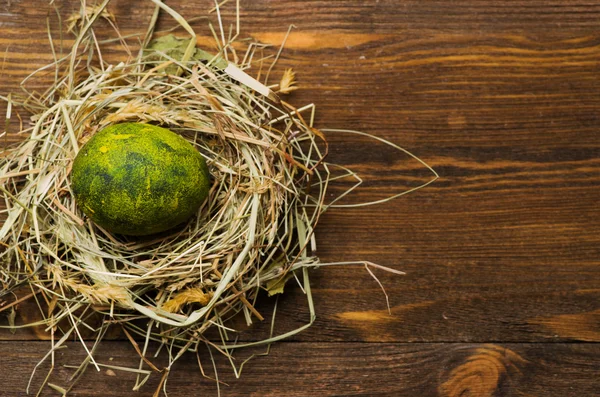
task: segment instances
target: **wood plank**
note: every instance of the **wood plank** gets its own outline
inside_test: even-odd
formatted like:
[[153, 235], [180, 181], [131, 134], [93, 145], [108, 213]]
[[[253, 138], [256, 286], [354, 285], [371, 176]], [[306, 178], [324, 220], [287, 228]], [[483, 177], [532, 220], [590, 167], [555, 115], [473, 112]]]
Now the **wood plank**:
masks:
[[[597, 373], [600, 363], [600, 345], [587, 343], [579, 344], [560, 343], [544, 344], [460, 344], [454, 343], [380, 344], [346, 343], [282, 343], [274, 346], [269, 356], [253, 358], [244, 368], [240, 379], [236, 379], [226, 359], [220, 355], [215, 357], [219, 379], [228, 385], [221, 385], [221, 395], [230, 397], [251, 395], [272, 396], [424, 396], [455, 397], [469, 395], [476, 396], [545, 396], [549, 397], [590, 396], [596, 395], [600, 385]], [[22, 396], [32, 369], [48, 347], [49, 343], [29, 342], [20, 344], [0, 342], [0, 368], [11, 369], [3, 372], [2, 396]], [[104, 367], [99, 374], [91, 366], [73, 391], [76, 396], [130, 396], [136, 375], [114, 370], [114, 376]], [[216, 395], [215, 382], [201, 377], [195, 353], [174, 364], [167, 383], [169, 396]], [[106, 342], [102, 346], [96, 358], [99, 363], [137, 367], [136, 352], [120, 342]], [[50, 381], [64, 386], [74, 370], [65, 368], [61, 364], [77, 365], [86, 355], [78, 343], [69, 343], [67, 350], [56, 354], [57, 365]], [[162, 375], [155, 373], [137, 395], [151, 397]], [[201, 357], [206, 374], [214, 377], [212, 366], [206, 352], [202, 350]], [[39, 369], [33, 381], [38, 387], [48, 370], [47, 366]], [[151, 360], [160, 368], [166, 364], [164, 353], [160, 358]], [[53, 396], [57, 394], [46, 388], [42, 396]]]
[[[586, 290], [580, 283], [569, 281], [562, 283], [531, 281], [516, 282], [516, 287], [511, 286], [510, 280], [489, 282], [483, 276], [479, 284], [469, 285], [472, 281], [450, 285], [438, 281], [434, 284], [411, 285], [427, 275], [410, 275], [399, 281], [385, 275], [379, 275], [389, 294], [392, 306], [390, 315], [387, 311], [384, 297], [375, 282], [363, 273], [339, 269], [313, 273], [314, 296], [317, 318], [313, 327], [290, 339], [300, 341], [370, 341], [374, 342], [443, 341], [481, 342], [494, 341], [600, 341], [600, 312], [598, 308], [598, 289]], [[305, 297], [297, 287], [291, 285], [278, 304], [275, 333], [283, 333], [308, 323], [309, 315]], [[242, 341], [255, 341], [269, 337], [271, 316], [274, 301], [264, 294], [257, 308], [267, 318], [263, 323], [258, 322], [248, 329], [241, 317], [229, 325], [242, 331], [238, 336]], [[22, 329], [13, 334], [7, 329], [0, 331], [0, 338], [11, 340], [48, 339], [49, 335], [42, 326], [31, 329]], [[17, 325], [42, 319], [33, 303], [17, 310]], [[125, 338], [116, 326], [107, 338]], [[346, 280], [351, 288], [343, 289], [333, 286], [340, 280]], [[528, 288], [534, 282], [540, 285]], [[7, 325], [6, 317], [1, 324]]]

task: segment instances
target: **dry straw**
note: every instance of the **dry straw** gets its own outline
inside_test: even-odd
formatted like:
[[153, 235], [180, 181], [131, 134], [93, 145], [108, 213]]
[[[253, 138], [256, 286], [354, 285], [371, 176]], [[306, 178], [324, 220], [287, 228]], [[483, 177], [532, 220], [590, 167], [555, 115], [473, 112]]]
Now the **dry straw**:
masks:
[[[156, 6], [152, 21], [142, 41], [142, 50], [128, 62], [110, 65], [104, 61], [94, 27], [100, 18], [116, 26], [106, 0], [94, 7], [84, 7], [67, 21], [69, 29], [76, 33], [75, 45], [66, 56], [55, 52], [55, 62], [35, 72], [54, 71], [55, 83], [43, 94], [32, 94], [19, 103], [32, 113], [31, 124], [21, 130], [29, 137], [5, 152], [0, 160], [0, 192], [3, 199], [5, 220], [0, 230], [0, 275], [5, 295], [25, 285], [32, 291], [26, 298], [35, 298], [44, 316], [42, 323], [52, 336], [52, 347], [43, 360], [54, 362], [54, 352], [72, 337], [83, 341], [82, 329], [91, 329], [96, 339], [91, 348], [85, 346], [87, 358], [73, 375], [75, 380], [88, 365], [138, 373], [137, 390], [157, 368], [148, 358], [150, 342], [154, 340], [171, 351], [169, 367], [164, 370], [159, 390], [164, 389], [170, 365], [186, 351], [196, 352], [201, 345], [228, 355], [241, 346], [229, 340], [233, 331], [226, 321], [241, 312], [248, 324], [264, 317], [254, 308], [259, 291], [281, 292], [286, 281], [295, 277], [306, 294], [311, 318], [302, 328], [252, 344], [269, 344], [308, 328], [315, 317], [307, 269], [324, 265], [312, 253], [316, 248], [314, 229], [320, 215], [336, 201], [325, 204], [325, 195], [331, 178], [330, 165], [324, 161], [327, 151], [326, 136], [312, 125], [314, 105], [296, 109], [278, 97], [297, 89], [293, 70], [285, 71], [279, 84], [268, 87], [248, 74], [267, 61], [258, 57], [259, 44], [249, 44], [243, 56], [233, 45], [239, 34], [239, 1], [235, 27], [225, 29], [217, 3], [214, 10], [219, 29], [212, 29], [219, 52], [212, 55], [196, 48], [196, 33], [178, 13], [159, 0], [151, 0]], [[181, 228], [142, 240], [113, 235], [87, 220], [77, 208], [70, 188], [69, 174], [73, 158], [93, 133], [109, 125], [127, 121], [149, 122], [166, 127], [188, 139], [207, 159], [213, 180], [208, 200], [193, 219]], [[121, 326], [141, 357], [138, 368], [124, 368], [97, 362], [94, 354], [109, 326]], [[151, 41], [159, 12], [172, 16], [192, 39], [165, 38], [159, 44], [171, 41], [168, 50]], [[218, 343], [203, 337], [207, 329], [216, 327], [222, 339]], [[48, 382], [49, 374], [43, 384], [65, 393], [69, 390]], [[15, 99], [8, 96], [8, 119]], [[341, 177], [358, 177], [347, 169]], [[378, 265], [360, 262], [368, 268]], [[97, 317], [105, 319], [97, 327]], [[115, 40], [124, 41], [118, 32]], [[277, 60], [274, 56], [269, 72]]]

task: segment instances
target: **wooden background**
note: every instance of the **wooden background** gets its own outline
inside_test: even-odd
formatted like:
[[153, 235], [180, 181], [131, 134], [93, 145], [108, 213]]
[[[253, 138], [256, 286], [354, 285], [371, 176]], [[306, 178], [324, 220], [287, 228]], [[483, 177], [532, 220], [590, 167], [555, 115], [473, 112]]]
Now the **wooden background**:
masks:
[[[269, 356], [253, 359], [237, 380], [224, 359], [217, 357], [222, 396], [499, 396], [600, 396], [600, 86], [600, 2], [577, 0], [466, 0], [290, 1], [241, 1], [243, 35], [278, 45], [290, 24], [297, 25], [282, 56], [279, 71], [293, 65], [302, 88], [288, 99], [298, 106], [313, 102], [318, 106], [318, 127], [358, 129], [392, 141], [414, 152], [434, 167], [442, 177], [432, 186], [384, 205], [353, 209], [335, 209], [325, 215], [318, 229], [319, 254], [323, 261], [368, 260], [406, 272], [405, 277], [376, 272], [390, 296], [392, 315], [387, 314], [383, 293], [365, 270], [358, 267], [323, 268], [311, 274], [318, 319], [309, 330], [273, 347]], [[18, 90], [20, 80], [36, 68], [53, 61], [46, 33], [46, 18], [57, 35], [59, 27], [54, 9], [44, 0], [0, 0], [0, 95]], [[330, 134], [331, 161], [353, 167], [367, 182], [347, 203], [378, 199], [424, 180], [428, 176], [416, 162], [375, 142], [344, 134]], [[22, 396], [30, 371], [50, 346], [39, 329], [0, 333], [0, 396]], [[90, 369], [72, 396], [152, 396], [161, 375], [157, 375], [138, 393], [131, 392], [134, 376], [121, 373], [116, 376]], [[200, 376], [195, 355], [177, 362], [168, 380], [169, 397], [217, 395], [215, 383]], [[109, 7], [125, 34], [144, 30], [153, 8], [150, 1], [114, 0]], [[291, 286], [279, 302], [276, 332], [285, 332], [309, 320], [302, 292]], [[117, 338], [104, 344], [100, 356], [118, 365], [136, 365], [137, 357], [130, 343]], [[205, 15], [213, 2], [174, 0], [167, 2], [187, 18]], [[85, 354], [75, 341], [59, 353], [60, 364], [78, 364]], [[240, 335], [243, 340], [256, 340], [268, 334], [268, 324], [260, 324]], [[78, 10], [78, 0], [54, 0], [63, 18]], [[62, 385], [73, 370], [58, 366], [52, 381]], [[18, 322], [35, 317], [26, 304], [19, 306]], [[268, 314], [273, 302], [265, 298], [260, 309]], [[39, 79], [32, 84], [42, 90], [49, 80]], [[232, 22], [232, 7], [227, 5], [223, 15]], [[163, 15], [160, 27], [170, 27], [173, 23]], [[205, 22], [194, 23], [200, 33], [206, 33]], [[46, 388], [44, 396], [59, 395]]]

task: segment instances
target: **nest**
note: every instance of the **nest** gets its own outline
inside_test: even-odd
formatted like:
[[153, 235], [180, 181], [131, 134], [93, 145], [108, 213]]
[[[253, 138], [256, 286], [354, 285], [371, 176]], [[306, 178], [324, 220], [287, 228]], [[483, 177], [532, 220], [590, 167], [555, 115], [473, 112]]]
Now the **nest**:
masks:
[[[271, 294], [281, 292], [286, 282], [295, 276], [308, 296], [312, 323], [314, 316], [307, 269], [318, 266], [314, 230], [320, 215], [331, 203], [325, 204], [325, 196], [331, 176], [330, 167], [324, 160], [327, 153], [326, 137], [312, 125], [314, 107], [294, 108], [279, 97], [296, 89], [293, 71], [287, 69], [278, 84], [269, 87], [248, 74], [266, 61], [255, 54], [261, 46], [252, 42], [243, 54], [233, 46], [236, 36], [229, 40], [215, 33], [216, 54], [195, 47], [195, 32], [176, 12], [157, 0], [155, 18], [161, 9], [173, 17], [191, 34], [191, 40], [167, 36], [152, 42], [154, 24], [149, 28], [138, 56], [113, 66], [104, 62], [94, 30], [95, 21], [102, 18], [114, 25], [105, 0], [99, 7], [85, 9], [69, 21], [77, 36], [72, 52], [44, 69], [53, 69], [56, 77], [52, 87], [42, 95], [32, 95], [20, 102], [9, 97], [9, 112], [13, 102], [23, 105], [33, 114], [31, 125], [21, 130], [29, 136], [0, 158], [0, 191], [6, 206], [6, 220], [0, 229], [1, 259], [0, 276], [7, 292], [27, 283], [46, 300], [44, 325], [50, 329], [68, 322], [62, 338], [54, 343], [50, 355], [71, 335], [81, 338], [79, 329], [99, 315], [106, 319], [94, 331], [99, 342], [109, 326], [118, 322], [129, 336], [135, 333], [144, 339], [143, 353], [151, 340], [181, 349], [171, 360], [202, 343], [209, 343], [224, 353], [242, 345], [229, 342], [226, 332], [220, 332], [222, 344], [211, 343], [203, 336], [210, 327], [228, 331], [227, 320], [241, 312], [248, 323], [264, 317], [254, 307], [261, 289]], [[157, 124], [182, 135], [206, 158], [213, 181], [207, 201], [190, 221], [168, 232], [144, 238], [113, 235], [85, 218], [73, 198], [69, 177], [72, 162], [79, 149], [98, 131], [111, 124], [134, 121]], [[94, 358], [94, 344], [84, 365], [99, 365]], [[304, 329], [308, 324], [300, 329], [258, 343], [270, 343]], [[269, 75], [262, 70], [263, 83]], [[354, 176], [349, 171], [339, 177]], [[148, 362], [141, 351], [141, 361]]]

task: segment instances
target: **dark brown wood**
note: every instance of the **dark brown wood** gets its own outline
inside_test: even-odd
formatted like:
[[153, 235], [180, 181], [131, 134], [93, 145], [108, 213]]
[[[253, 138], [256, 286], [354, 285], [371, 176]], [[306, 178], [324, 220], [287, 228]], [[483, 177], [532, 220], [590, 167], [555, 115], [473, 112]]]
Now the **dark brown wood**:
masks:
[[[597, 371], [600, 364], [600, 345], [563, 343], [526, 344], [396, 343], [327, 343], [301, 342], [279, 344], [273, 347], [269, 355], [254, 358], [244, 367], [240, 378], [236, 379], [227, 360], [221, 356], [216, 356], [216, 366], [221, 383], [221, 393], [225, 396], [393, 396], [404, 397], [515, 396], [597, 396]], [[19, 346], [12, 342], [0, 342], [0, 364], [3, 369], [2, 396], [22, 396], [31, 371], [49, 344], [41, 342], [32, 342]], [[77, 396], [131, 396], [136, 375], [101, 368], [100, 374], [90, 367], [75, 389]], [[216, 395], [217, 389], [215, 381], [202, 377], [195, 358], [176, 363], [168, 378], [169, 396], [193, 396]], [[135, 350], [118, 342], [105, 342], [97, 355], [98, 363], [116, 366], [137, 366]], [[77, 365], [85, 356], [82, 346], [72, 342], [58, 357], [69, 365]], [[50, 378], [51, 383], [64, 386], [74, 370], [57, 366]], [[151, 396], [158, 385], [162, 375], [155, 372], [148, 382], [136, 395]], [[36, 392], [50, 368], [46, 365], [39, 368], [32, 384], [32, 392]], [[207, 376], [214, 377], [214, 368], [203, 350], [203, 367]], [[153, 363], [161, 370], [165, 360], [152, 359]], [[57, 393], [43, 392], [42, 396], [53, 396]]]
[[[468, 395], [495, 396], [592, 396], [598, 394], [600, 323], [600, 28], [600, 3], [591, 1], [419, 1], [415, 0], [345, 1], [254, 1], [241, 2], [243, 34], [278, 46], [291, 23], [295, 25], [275, 74], [290, 66], [296, 70], [302, 88], [288, 99], [296, 105], [316, 103], [318, 127], [358, 129], [392, 141], [419, 155], [440, 173], [441, 179], [428, 188], [382, 205], [351, 209], [334, 209], [324, 215], [317, 231], [319, 255], [324, 262], [367, 260], [408, 272], [404, 277], [376, 271], [390, 298], [392, 314], [387, 314], [384, 295], [369, 274], [359, 266], [325, 267], [311, 273], [318, 319], [311, 329], [275, 346], [271, 355], [252, 361], [236, 381], [220, 357], [221, 375], [231, 386], [223, 389], [223, 395], [331, 395], [450, 396]], [[45, 1], [12, 0], [0, 3], [0, 96], [19, 90], [19, 82], [33, 70], [53, 61], [46, 33], [47, 16], [57, 44], [59, 27], [54, 9]], [[366, 182], [345, 204], [380, 199], [425, 180], [429, 176], [416, 161], [372, 140], [330, 132], [330, 161], [352, 167]], [[26, 376], [49, 345], [35, 340], [47, 337], [39, 330], [0, 331], [0, 366], [8, 396], [22, 395]], [[176, 365], [168, 381], [170, 395], [215, 394], [214, 384], [198, 377], [193, 355]], [[142, 31], [154, 7], [149, 1], [113, 0], [110, 8], [124, 34]], [[278, 304], [277, 333], [293, 329], [309, 320], [302, 291], [291, 284]], [[90, 371], [79, 387], [77, 396], [130, 395], [131, 377], [108, 378]], [[268, 320], [240, 334], [241, 340], [257, 340], [268, 335], [272, 299], [264, 298], [258, 307]], [[188, 18], [204, 15], [214, 2], [169, 0], [169, 4]], [[131, 364], [134, 353], [128, 342], [107, 342], [107, 355]], [[60, 355], [61, 363], [77, 364], [84, 354], [75, 344]], [[29, 321], [37, 315], [31, 302], [18, 305], [17, 322]], [[54, 0], [63, 19], [78, 8], [78, 0]], [[32, 81], [30, 87], [43, 91], [50, 76]], [[125, 54], [116, 44], [108, 57], [116, 62]], [[193, 24], [203, 37], [209, 34], [204, 20]], [[233, 19], [232, 5], [223, 7], [224, 18]], [[168, 27], [174, 24], [163, 15], [159, 26]], [[3, 145], [19, 139], [12, 135], [0, 139]], [[64, 380], [68, 371], [58, 368], [56, 377]], [[65, 35], [64, 46], [72, 46], [72, 39]], [[139, 395], [152, 395], [151, 386]], [[117, 330], [111, 338], [124, 339]], [[8, 131], [17, 131], [14, 121]]]

